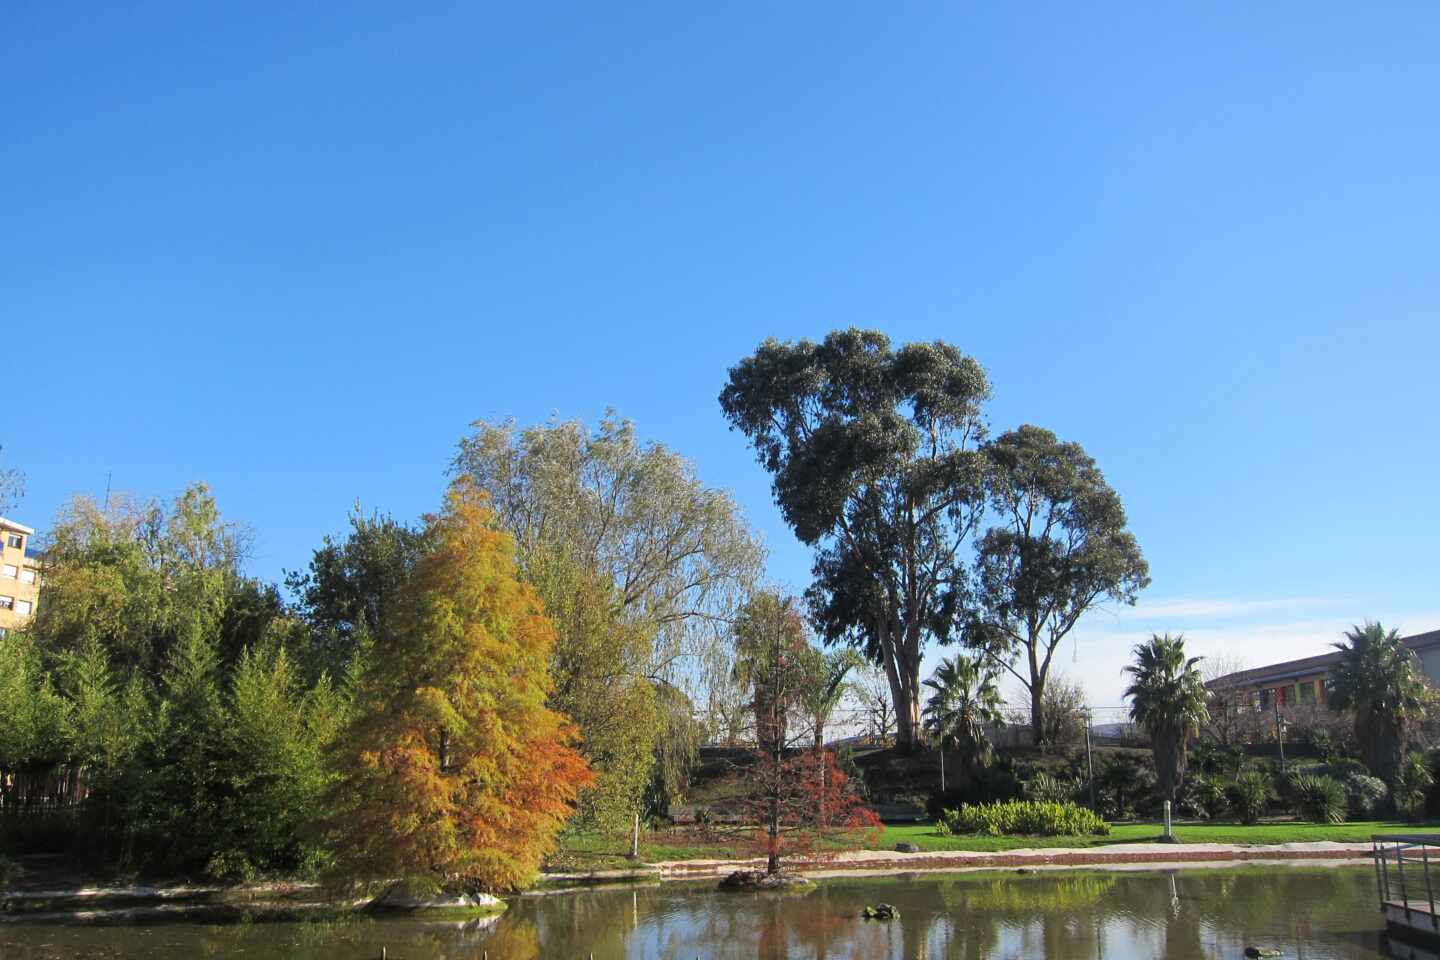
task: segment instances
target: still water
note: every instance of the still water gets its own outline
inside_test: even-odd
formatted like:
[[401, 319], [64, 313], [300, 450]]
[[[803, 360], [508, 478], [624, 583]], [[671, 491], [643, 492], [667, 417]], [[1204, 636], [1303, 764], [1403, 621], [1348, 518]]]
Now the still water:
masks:
[[[1388, 956], [1370, 868], [1309, 866], [1129, 872], [996, 872], [827, 880], [805, 894], [722, 894], [705, 885], [665, 885], [517, 898], [503, 918], [483, 925], [426, 924], [403, 920], [213, 925], [186, 924], [82, 926], [0, 923], [0, 956], [7, 960], [143, 957], [152, 960], [204, 957], [375, 960], [384, 946], [388, 960], [579, 958], [605, 960], [691, 960], [695, 958], [901, 958], [909, 960], [952, 958], [1240, 958], [1246, 946], [1270, 947], [1294, 958], [1368, 958]], [[900, 908], [900, 920], [881, 922], [858, 919], [861, 907], [883, 901]]]

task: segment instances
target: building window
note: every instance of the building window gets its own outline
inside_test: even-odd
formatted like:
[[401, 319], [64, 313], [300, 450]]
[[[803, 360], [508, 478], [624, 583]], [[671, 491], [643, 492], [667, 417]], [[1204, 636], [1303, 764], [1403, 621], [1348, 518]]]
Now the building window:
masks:
[[1261, 711], [1267, 711], [1271, 709], [1273, 700], [1274, 691], [1268, 688], [1260, 690], [1259, 707]]
[[1316, 702], [1315, 691], [1315, 684], [1312, 682], [1305, 682], [1298, 685], [1298, 703], [1302, 705], [1312, 705]]
[[20, 616], [28, 616], [32, 611], [32, 602], [27, 600], [21, 600], [16, 602], [15, 607], [16, 614]]
[[20, 572], [19, 578], [22, 583], [33, 584], [36, 582], [36, 571], [32, 569], [25, 569]]
[[14, 606], [14, 598], [12, 597], [0, 595], [0, 609], [8, 610], [12, 610]]
[[17, 534], [7, 534], [7, 544], [10, 548], [19, 549], [23, 549], [24, 540], [22, 536]]
[[9, 564], [0, 565], [0, 576], [10, 579], [16, 579], [20, 573], [16, 565]]

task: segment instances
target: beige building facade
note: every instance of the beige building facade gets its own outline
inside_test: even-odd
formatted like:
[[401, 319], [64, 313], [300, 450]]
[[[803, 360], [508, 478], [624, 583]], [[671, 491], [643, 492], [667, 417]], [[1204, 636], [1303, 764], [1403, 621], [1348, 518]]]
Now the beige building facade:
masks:
[[32, 616], [39, 599], [41, 581], [39, 552], [31, 545], [34, 529], [0, 516], [0, 638], [21, 625]]

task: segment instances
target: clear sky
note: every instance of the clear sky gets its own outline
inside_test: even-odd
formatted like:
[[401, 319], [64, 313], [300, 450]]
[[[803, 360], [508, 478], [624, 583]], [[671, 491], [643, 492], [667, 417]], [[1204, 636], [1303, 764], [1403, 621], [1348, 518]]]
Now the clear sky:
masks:
[[1117, 704], [1128, 647], [1152, 630], [1184, 631], [1198, 652], [1232, 651], [1253, 665], [1320, 651], [1346, 624], [1370, 617], [1412, 632], [1440, 627], [1440, 430], [1440, 122], [1440, 8], [1431, 3], [1105, 4], [116, 4], [21, 0], [7, 5], [0, 28], [0, 325], [6, 358], [4, 461], [28, 472], [30, 493], [15, 515], [43, 529], [61, 501], [78, 491], [170, 495], [197, 478], [212, 483], [224, 511], [257, 531], [253, 572], [272, 578], [299, 566], [356, 499], [408, 519], [437, 505], [453, 445], [474, 418], [597, 417], [609, 406], [694, 460], [705, 481], [731, 489], [771, 548], [770, 575], [798, 591], [807, 583], [808, 557], [781, 522], [762, 472], [715, 402], [728, 367], [767, 336], [817, 338], [836, 326], [880, 327], [898, 341], [943, 338], [981, 360], [994, 382], [993, 427], [1035, 422], [1085, 445], [1123, 496], [1155, 577], [1139, 609], [1095, 613], [1060, 659], [1102, 705]]

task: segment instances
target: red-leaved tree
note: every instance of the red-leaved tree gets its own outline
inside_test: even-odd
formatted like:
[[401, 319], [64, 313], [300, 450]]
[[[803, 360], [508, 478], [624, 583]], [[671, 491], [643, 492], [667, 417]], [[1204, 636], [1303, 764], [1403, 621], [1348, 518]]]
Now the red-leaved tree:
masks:
[[766, 592], [754, 596], [741, 612], [735, 627], [737, 679], [748, 688], [755, 722], [753, 759], [743, 773], [748, 788], [743, 805], [749, 822], [758, 824], [758, 842], [767, 857], [767, 874], [778, 874], [783, 856], [813, 854], [819, 839], [847, 833], [878, 835], [881, 825], [830, 752], [804, 729], [817, 680], [825, 671], [816, 667], [821, 653], [809, 644], [805, 625], [792, 600]]

